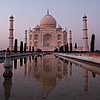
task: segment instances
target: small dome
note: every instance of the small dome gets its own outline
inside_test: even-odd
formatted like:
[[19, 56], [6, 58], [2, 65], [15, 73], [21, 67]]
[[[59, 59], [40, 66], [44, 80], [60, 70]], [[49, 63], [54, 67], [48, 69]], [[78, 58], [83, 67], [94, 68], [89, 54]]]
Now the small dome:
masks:
[[47, 13], [40, 21], [40, 27], [49, 27], [56, 28], [56, 21], [49, 13], [48, 11]]
[[68, 31], [71, 33], [71, 30]]
[[61, 26], [59, 24], [55, 27], [58, 29], [61, 29]]
[[27, 30], [25, 30], [25, 33], [27, 33]]
[[35, 29], [41, 28], [40, 27], [38, 24], [35, 26]]
[[83, 18], [87, 18], [88, 17], [84, 14]]
[[11, 14], [10, 18], [13, 19], [14, 18]]

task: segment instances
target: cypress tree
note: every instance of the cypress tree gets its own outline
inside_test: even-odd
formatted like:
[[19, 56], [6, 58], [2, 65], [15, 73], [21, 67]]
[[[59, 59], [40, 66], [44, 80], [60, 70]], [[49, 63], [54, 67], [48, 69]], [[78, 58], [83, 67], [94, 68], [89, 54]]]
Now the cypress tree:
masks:
[[66, 52], [70, 51], [68, 49], [68, 42], [67, 45], [65, 43], [65, 52]]
[[58, 48], [55, 48], [54, 52], [58, 52]]
[[95, 35], [93, 33], [91, 39], [90, 51], [93, 52], [94, 52], [94, 47], [95, 39]]
[[75, 43], [75, 48], [74, 46], [75, 50], [77, 47], [77, 43]]
[[70, 52], [72, 52], [72, 43], [70, 43]]
[[32, 52], [34, 52], [34, 45], [32, 48]]
[[61, 46], [59, 51], [62, 52], [63, 52], [63, 46]]
[[7, 48], [7, 52], [10, 52], [9, 48]]
[[29, 46], [29, 50], [31, 53], [31, 46]]
[[16, 54], [17, 50], [17, 39], [15, 39], [14, 51]]
[[69, 52], [68, 42], [67, 45], [67, 52]]
[[24, 52], [23, 51], [23, 41], [21, 41], [20, 44], [20, 53]]
[[26, 43], [24, 43], [24, 52], [26, 52]]
[[65, 43], [65, 52], [67, 52], [67, 45]]

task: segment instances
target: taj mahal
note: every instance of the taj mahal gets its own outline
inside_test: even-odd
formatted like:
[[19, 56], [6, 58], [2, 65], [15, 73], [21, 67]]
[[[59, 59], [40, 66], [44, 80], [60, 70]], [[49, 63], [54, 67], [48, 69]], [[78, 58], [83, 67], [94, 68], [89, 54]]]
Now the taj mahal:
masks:
[[67, 31], [65, 30], [63, 31], [61, 26], [58, 24], [57, 26], [57, 23], [54, 17], [52, 17], [49, 13], [49, 11], [47, 11], [47, 13], [40, 21], [40, 25], [37, 24], [33, 30], [29, 29], [29, 46], [32, 46], [30, 47], [34, 46], [35, 49], [39, 48], [43, 51], [54, 51], [55, 48], [58, 48], [63, 45], [67, 43]]
[[[25, 39], [24, 43], [26, 43], [28, 48], [28, 49], [34, 47], [35, 50], [40, 49], [43, 51], [54, 51], [55, 49], [56, 48], [60, 48], [58, 47], [63, 46], [68, 43], [69, 43], [69, 47], [70, 47], [70, 43], [72, 43], [72, 32], [73, 31], [69, 30], [69, 42], [68, 39], [68, 33], [66, 28], [64, 29], [58, 24], [57, 24], [56, 20], [53, 16], [49, 14], [49, 10], [47, 10], [47, 14], [40, 20], [40, 25], [37, 24], [32, 30], [31, 28], [27, 31], [26, 29], [25, 32]], [[83, 45], [82, 47], [78, 47], [78, 51], [88, 51], [89, 49], [88, 44], [87, 27], [87, 16], [84, 14], [83, 18], [82, 16], [83, 20]], [[14, 18], [11, 14], [10, 18], [10, 22], [9, 37], [9, 46], [8, 46], [11, 51], [13, 50], [13, 38], [14, 40], [13, 33], [13, 20], [14, 22], [13, 18]], [[27, 37], [27, 32], [29, 36], [29, 38], [27, 38]]]

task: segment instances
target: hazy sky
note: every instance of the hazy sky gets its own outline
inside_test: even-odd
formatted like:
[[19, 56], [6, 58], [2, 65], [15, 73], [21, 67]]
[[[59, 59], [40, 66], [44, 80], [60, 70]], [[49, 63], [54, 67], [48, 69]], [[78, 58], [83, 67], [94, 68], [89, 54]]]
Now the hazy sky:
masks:
[[46, 14], [46, 10], [49, 9], [50, 13], [63, 28], [67, 27], [68, 31], [71, 29], [72, 31], [73, 45], [75, 42], [79, 45], [77, 46], [82, 46], [82, 27], [83, 23], [82, 21], [82, 17], [84, 14], [84, 12], [87, 16], [88, 35], [89, 39], [88, 38], [89, 46], [90, 46], [91, 35], [94, 34], [95, 34], [96, 41], [95, 42], [95, 47], [96, 49], [100, 49], [100, 0], [0, 0], [0, 49], [3, 48], [3, 49], [8, 47], [8, 43], [9, 29], [9, 18], [11, 14], [14, 16], [14, 38], [17, 38], [18, 40], [18, 45], [22, 39], [24, 42], [24, 35], [26, 28], [27, 30], [31, 27], [32, 29], [37, 23], [40, 24], [40, 21], [42, 17]]

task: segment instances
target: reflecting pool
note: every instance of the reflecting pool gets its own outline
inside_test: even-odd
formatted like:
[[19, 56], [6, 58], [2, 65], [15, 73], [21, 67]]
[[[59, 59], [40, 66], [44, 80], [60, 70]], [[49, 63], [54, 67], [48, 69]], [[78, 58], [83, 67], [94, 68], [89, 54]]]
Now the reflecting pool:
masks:
[[76, 61], [65, 58], [67, 59], [65, 59], [57, 57], [56, 56], [47, 54], [49, 55], [39, 56], [35, 56], [37, 55], [32, 56], [28, 56], [23, 58], [13, 60], [7, 59], [6, 60], [4, 63], [0, 63], [0, 100], [100, 100], [100, 68], [95, 66], [90, 65]]

